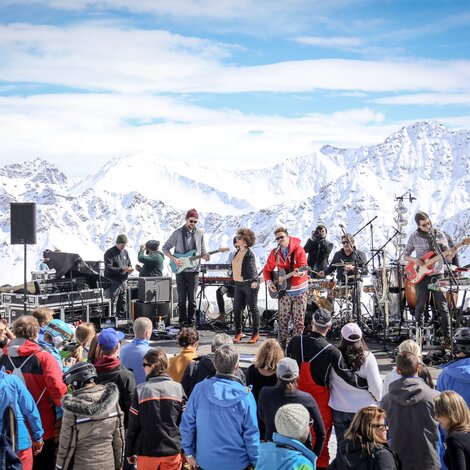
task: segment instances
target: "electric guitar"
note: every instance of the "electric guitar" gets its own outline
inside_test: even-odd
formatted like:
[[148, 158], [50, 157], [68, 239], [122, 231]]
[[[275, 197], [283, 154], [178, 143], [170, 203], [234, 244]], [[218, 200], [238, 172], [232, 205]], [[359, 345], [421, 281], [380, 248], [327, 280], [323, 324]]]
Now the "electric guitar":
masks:
[[[287, 288], [287, 280], [294, 275], [294, 271], [286, 274], [284, 269], [280, 269], [277, 271], [271, 271], [271, 278], [273, 282], [277, 289], [275, 292], [274, 292], [269, 289], [268, 290], [270, 297], [274, 299], [278, 298], [280, 294], [284, 294]], [[304, 267], [297, 268], [296, 271], [300, 272], [304, 272], [310, 270], [309, 266], [302, 266]], [[261, 279], [260, 282], [264, 282], [264, 279]]]
[[[429, 251], [420, 259], [424, 262], [424, 266], [419, 266], [411, 261], [406, 264], [404, 272], [406, 277], [410, 283], [415, 284], [419, 283], [425, 275], [431, 275], [435, 273], [435, 269], [434, 264], [441, 259], [441, 255], [436, 255], [434, 251]], [[465, 245], [470, 245], [470, 236], [469, 238], [465, 238], [462, 242], [447, 250], [442, 253], [442, 256], [446, 257], [451, 254], [452, 250], [457, 249]]]
[[[206, 255], [196, 255], [196, 249], [187, 252], [183, 254], [173, 254], [174, 257], [183, 261], [183, 265], [179, 266], [172, 260], [170, 262], [170, 267], [173, 273], [178, 274], [188, 269], [192, 269], [198, 267], [198, 260], [204, 257]], [[229, 247], [223, 247], [205, 254], [211, 255], [217, 253], [223, 253], [229, 251]]]

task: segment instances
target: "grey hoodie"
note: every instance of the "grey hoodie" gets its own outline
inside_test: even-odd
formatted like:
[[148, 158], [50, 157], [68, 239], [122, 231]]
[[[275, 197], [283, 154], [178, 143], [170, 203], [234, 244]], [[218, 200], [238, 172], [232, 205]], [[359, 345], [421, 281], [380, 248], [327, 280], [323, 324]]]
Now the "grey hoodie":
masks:
[[397, 453], [402, 463], [403, 470], [414, 470], [418, 469], [437, 470], [441, 468], [437, 450], [438, 446], [438, 432], [437, 423], [434, 419], [435, 413], [432, 399], [440, 393], [431, 389], [421, 378], [415, 377], [398, 379], [390, 384], [389, 393], [384, 396], [381, 402], [381, 407], [385, 409], [389, 426], [389, 444], [391, 449]]

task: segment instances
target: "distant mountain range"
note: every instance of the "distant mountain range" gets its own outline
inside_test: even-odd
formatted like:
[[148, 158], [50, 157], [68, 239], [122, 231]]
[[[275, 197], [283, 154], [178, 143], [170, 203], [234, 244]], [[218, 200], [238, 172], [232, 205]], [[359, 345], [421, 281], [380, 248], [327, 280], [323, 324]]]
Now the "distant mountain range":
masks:
[[[98, 260], [120, 232], [127, 233], [132, 260], [136, 263], [139, 244], [153, 237], [164, 242], [171, 232], [183, 223], [186, 211], [193, 206], [197, 209], [211, 249], [224, 245], [229, 247], [237, 227], [248, 226], [258, 235], [255, 249], [261, 265], [274, 242], [273, 229], [282, 224], [305, 242], [319, 221], [329, 227], [329, 237], [339, 249], [340, 223], [353, 233], [377, 215], [373, 225], [374, 247], [378, 246], [394, 234], [396, 197], [411, 191], [416, 200], [406, 204], [409, 211], [405, 216], [409, 222], [406, 235], [414, 230], [413, 215], [419, 209], [428, 211], [435, 225], [446, 229], [457, 241], [470, 233], [470, 130], [453, 131], [436, 122], [419, 122], [401, 129], [377, 145], [355, 149], [342, 149], [326, 146], [309, 155], [286, 159], [283, 163], [262, 169], [225, 171], [188, 163], [164, 161], [152, 154], [141, 153], [111, 160], [103, 167], [80, 181], [71, 180], [55, 166], [41, 159], [0, 167], [0, 264], [0, 284], [22, 282], [23, 247], [10, 245], [10, 202], [36, 202], [38, 210], [38, 245], [28, 247], [28, 271], [36, 268], [45, 248], [78, 253], [85, 259]], [[371, 245], [370, 225], [357, 236], [360, 248], [369, 253]], [[386, 247], [391, 258], [395, 256], [395, 248], [391, 244]], [[466, 251], [462, 257], [468, 261], [470, 255]], [[215, 261], [222, 261], [226, 255], [220, 255]]]

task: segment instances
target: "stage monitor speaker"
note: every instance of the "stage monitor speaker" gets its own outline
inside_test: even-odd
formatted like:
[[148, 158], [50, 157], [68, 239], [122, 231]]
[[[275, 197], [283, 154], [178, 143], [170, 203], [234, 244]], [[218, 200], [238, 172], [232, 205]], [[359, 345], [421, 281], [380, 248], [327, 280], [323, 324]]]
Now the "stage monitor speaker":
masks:
[[143, 277], [139, 279], [138, 298], [140, 302], [171, 302], [172, 277]]
[[10, 203], [10, 210], [11, 232], [11, 245], [20, 244], [36, 244], [36, 203]]

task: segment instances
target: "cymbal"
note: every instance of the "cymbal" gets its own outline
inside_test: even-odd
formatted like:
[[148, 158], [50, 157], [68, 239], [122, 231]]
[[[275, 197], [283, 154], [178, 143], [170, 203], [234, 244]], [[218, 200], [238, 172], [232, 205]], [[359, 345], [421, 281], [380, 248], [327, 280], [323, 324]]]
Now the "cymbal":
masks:
[[347, 263], [341, 262], [339, 263], [334, 263], [330, 266], [339, 267], [344, 267], [349, 265], [350, 266], [354, 265], [352, 264], [354, 263]]

